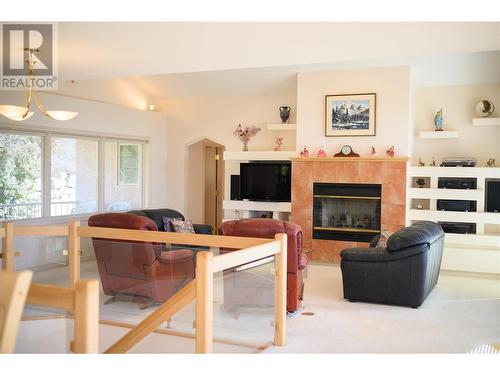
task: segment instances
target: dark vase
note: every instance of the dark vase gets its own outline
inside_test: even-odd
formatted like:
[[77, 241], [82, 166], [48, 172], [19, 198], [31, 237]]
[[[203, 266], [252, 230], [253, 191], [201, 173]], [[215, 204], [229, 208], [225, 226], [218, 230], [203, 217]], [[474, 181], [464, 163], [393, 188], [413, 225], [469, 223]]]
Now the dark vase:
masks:
[[289, 115], [290, 115], [291, 108], [287, 106], [281, 106], [283, 107], [279, 107], [280, 117], [282, 121], [283, 125], [289, 119]]

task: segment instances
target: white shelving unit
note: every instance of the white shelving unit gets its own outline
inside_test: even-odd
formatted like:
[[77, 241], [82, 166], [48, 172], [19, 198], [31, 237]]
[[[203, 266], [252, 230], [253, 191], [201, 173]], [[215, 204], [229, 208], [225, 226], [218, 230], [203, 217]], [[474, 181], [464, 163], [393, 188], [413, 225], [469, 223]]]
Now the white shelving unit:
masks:
[[267, 126], [268, 130], [277, 131], [295, 131], [296, 129], [296, 124], [289, 123], [291, 124], [267, 124]]
[[500, 117], [488, 117], [484, 118], [473, 118], [472, 121], [472, 125], [476, 127], [485, 126], [500, 126]]
[[458, 138], [458, 132], [456, 131], [423, 131], [419, 132], [419, 138], [424, 139], [447, 139]]
[[225, 151], [223, 155], [224, 160], [245, 161], [256, 160], [271, 160], [269, 161], [278, 160], [288, 160], [293, 157], [298, 157], [299, 153], [295, 151]]
[[263, 213], [267, 214], [272, 213], [271, 217], [280, 220], [289, 220], [291, 212], [291, 202], [266, 202], [242, 200], [223, 200], [223, 208], [225, 211], [224, 220], [238, 219], [243, 218], [261, 217]]
[[[461, 222], [476, 223], [476, 234], [458, 234], [446, 233], [444, 251], [442, 263], [442, 269], [459, 271], [500, 274], [500, 213], [485, 212], [485, 179], [500, 179], [500, 168], [464, 167], [408, 167], [407, 210], [407, 225], [420, 220]], [[476, 212], [437, 211], [437, 199], [473, 200], [477, 202], [477, 208]], [[477, 189], [438, 189], [438, 177], [471, 177], [477, 179]], [[412, 209], [412, 203], [413, 199], [429, 201], [429, 209]], [[430, 183], [421, 188], [411, 186], [416, 177], [427, 179]]]

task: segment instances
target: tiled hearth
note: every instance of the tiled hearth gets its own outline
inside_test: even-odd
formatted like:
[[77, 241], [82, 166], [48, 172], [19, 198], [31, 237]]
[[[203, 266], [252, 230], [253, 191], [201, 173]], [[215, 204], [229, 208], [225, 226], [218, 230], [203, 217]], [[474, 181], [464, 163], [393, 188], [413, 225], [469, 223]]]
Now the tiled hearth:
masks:
[[339, 263], [341, 250], [350, 247], [368, 247], [366, 242], [354, 242], [313, 239], [312, 232], [313, 206], [313, 183], [317, 182], [332, 183], [351, 183], [382, 184], [381, 217], [381, 229], [393, 232], [405, 226], [406, 200], [406, 178], [407, 158], [396, 158], [392, 159], [382, 158], [292, 158], [292, 207], [291, 220], [302, 226], [304, 237], [304, 248], [314, 250], [310, 255], [311, 260]]

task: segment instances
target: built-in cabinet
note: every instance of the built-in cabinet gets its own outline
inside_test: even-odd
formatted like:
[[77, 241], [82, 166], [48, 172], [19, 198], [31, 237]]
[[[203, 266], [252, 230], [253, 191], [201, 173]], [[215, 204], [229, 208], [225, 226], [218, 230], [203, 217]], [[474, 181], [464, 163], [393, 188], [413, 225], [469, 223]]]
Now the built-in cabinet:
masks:
[[[449, 222], [472, 223], [475, 228], [475, 233], [464, 234], [446, 233], [445, 238], [445, 249], [442, 262], [442, 269], [457, 271], [480, 272], [485, 273], [500, 274], [500, 213], [492, 212], [485, 212], [486, 183], [487, 179], [500, 179], [500, 168], [464, 167], [410, 167], [408, 171], [407, 194], [407, 226], [416, 221], [427, 220], [438, 222]], [[468, 178], [476, 178], [476, 189], [447, 189], [438, 187], [439, 177]], [[438, 210], [437, 203], [439, 199], [475, 201], [475, 211], [466, 212]]]

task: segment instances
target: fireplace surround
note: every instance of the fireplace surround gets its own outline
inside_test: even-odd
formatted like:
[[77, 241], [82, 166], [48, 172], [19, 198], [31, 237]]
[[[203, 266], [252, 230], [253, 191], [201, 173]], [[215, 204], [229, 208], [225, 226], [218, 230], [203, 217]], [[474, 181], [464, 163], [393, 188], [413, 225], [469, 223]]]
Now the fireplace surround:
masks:
[[394, 232], [404, 227], [406, 219], [406, 173], [408, 157], [392, 158], [378, 157], [334, 158], [298, 157], [292, 159], [292, 184], [291, 221], [302, 226], [303, 231], [304, 249], [313, 250], [309, 255], [309, 260], [331, 263], [340, 263], [340, 253], [343, 249], [353, 247], [367, 247], [368, 243], [363, 240], [338, 240], [313, 238], [313, 213], [314, 183], [357, 184], [374, 184], [381, 185], [380, 214], [380, 230]]

